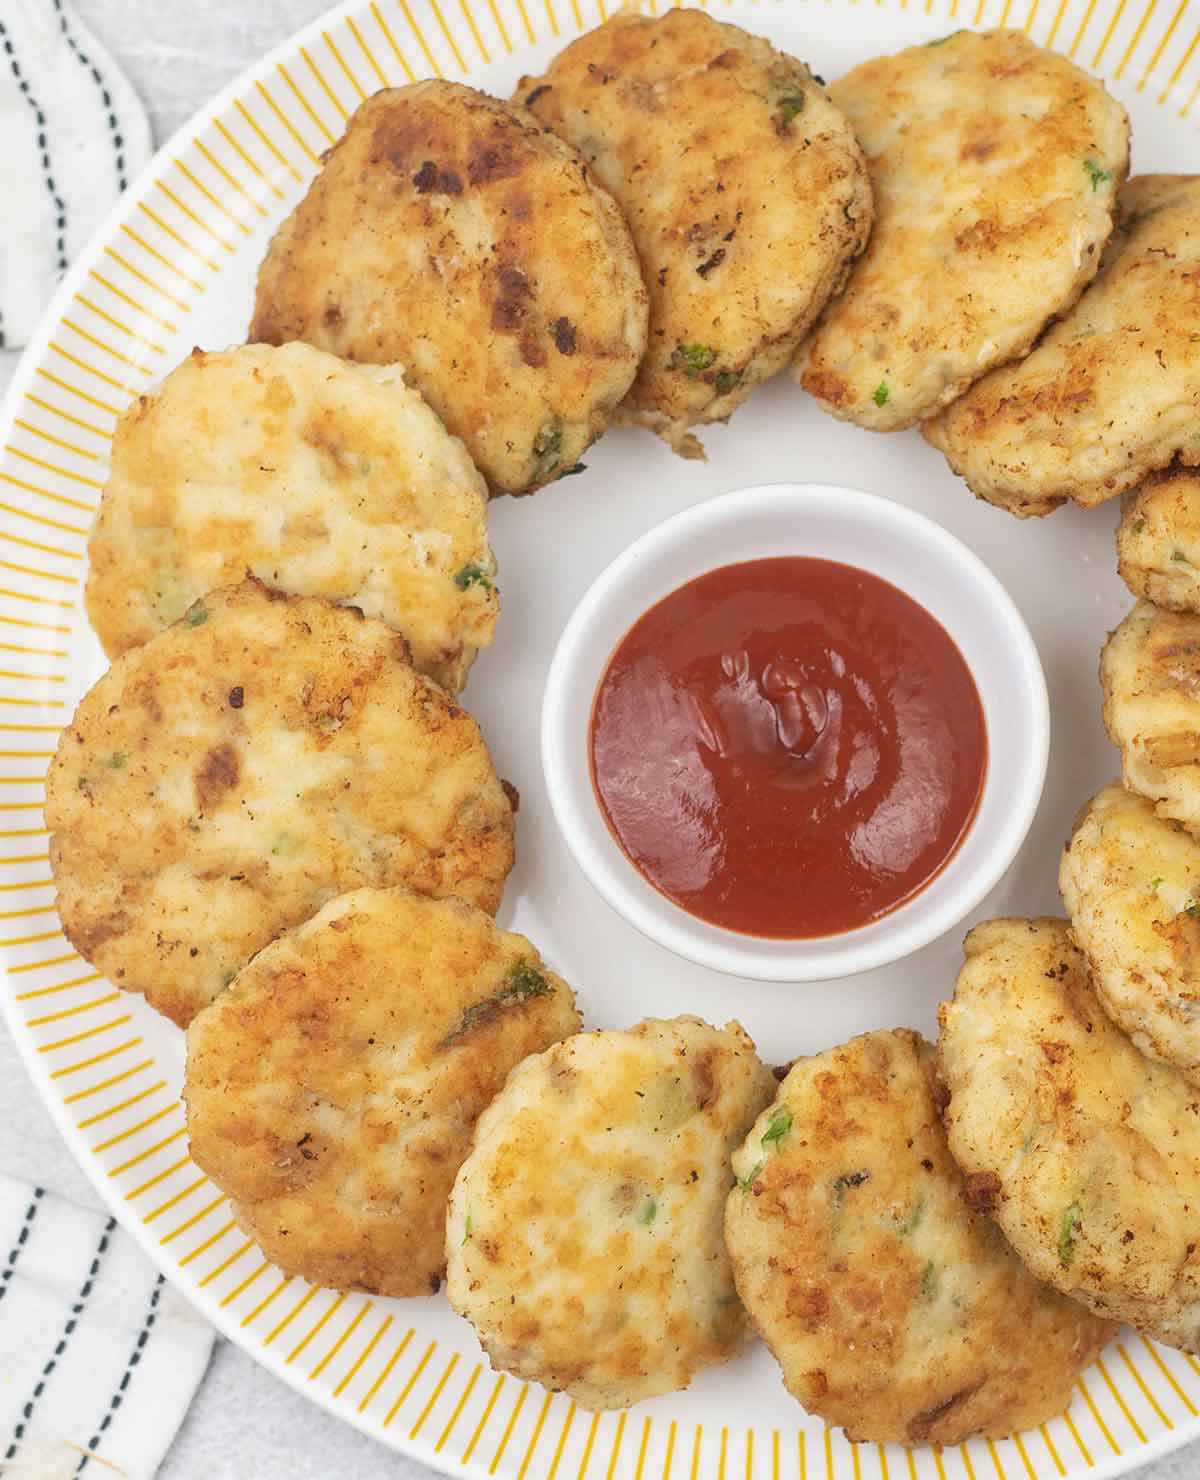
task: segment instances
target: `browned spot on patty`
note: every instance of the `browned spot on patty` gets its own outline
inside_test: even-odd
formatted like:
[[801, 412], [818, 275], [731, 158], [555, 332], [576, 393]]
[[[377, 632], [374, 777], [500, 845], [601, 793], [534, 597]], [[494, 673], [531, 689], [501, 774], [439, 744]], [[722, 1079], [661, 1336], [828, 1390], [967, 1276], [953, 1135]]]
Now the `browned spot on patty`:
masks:
[[528, 365], [535, 368], [544, 367], [548, 361], [548, 353], [539, 339], [533, 333], [527, 332], [521, 336], [520, 348], [523, 361]]
[[702, 1111], [716, 1098], [717, 1087], [714, 1073], [715, 1053], [705, 1052], [690, 1060], [697, 1104]]
[[225, 742], [209, 750], [194, 776], [196, 795], [201, 810], [208, 810], [221, 801], [224, 796], [238, 781], [240, 772], [238, 753], [231, 744]]
[[522, 163], [517, 150], [509, 146], [493, 146], [477, 142], [472, 146], [468, 161], [468, 181], [473, 186], [484, 185], [501, 179], [513, 177], [521, 173]]
[[499, 290], [493, 305], [491, 318], [492, 326], [501, 331], [513, 332], [520, 327], [533, 294], [533, 288], [527, 276], [520, 268], [510, 264], [499, 267], [497, 277]]
[[959, 155], [960, 161], [986, 161], [1000, 145], [996, 139], [988, 135], [983, 135], [964, 142]]
[[428, 126], [420, 121], [398, 113], [389, 117], [375, 129], [371, 137], [370, 162], [376, 164], [385, 161], [398, 171], [404, 172], [411, 156], [427, 149], [430, 143]]
[[957, 1407], [967, 1402], [980, 1387], [978, 1383], [961, 1390], [936, 1406], [917, 1415], [910, 1422], [908, 1428], [909, 1436], [918, 1443], [925, 1443], [940, 1420], [947, 1416]]
[[820, 1330], [827, 1320], [830, 1307], [830, 1299], [826, 1290], [817, 1286], [810, 1285], [801, 1287], [787, 1286], [786, 1313], [798, 1322], [808, 1331]]
[[426, 159], [412, 178], [412, 182], [419, 194], [439, 193], [450, 195], [460, 195], [463, 189], [461, 178], [454, 170], [448, 167], [439, 168], [434, 161]]
[[984, 1214], [991, 1214], [999, 1199], [1001, 1191], [1001, 1182], [997, 1173], [988, 1171], [968, 1174], [965, 1179], [965, 1198], [972, 1210]]
[[566, 317], [562, 315], [552, 323], [551, 328], [556, 347], [561, 354], [568, 355], [574, 354], [576, 350], [576, 329]]
[[853, 388], [844, 377], [834, 372], [813, 370], [809, 369], [803, 376], [803, 386], [810, 394], [833, 405], [842, 405], [854, 400]]
[[127, 915], [121, 912], [102, 916], [85, 925], [75, 924], [65, 931], [71, 943], [86, 960], [102, 945], [112, 939], [125, 933], [129, 929], [130, 921]]

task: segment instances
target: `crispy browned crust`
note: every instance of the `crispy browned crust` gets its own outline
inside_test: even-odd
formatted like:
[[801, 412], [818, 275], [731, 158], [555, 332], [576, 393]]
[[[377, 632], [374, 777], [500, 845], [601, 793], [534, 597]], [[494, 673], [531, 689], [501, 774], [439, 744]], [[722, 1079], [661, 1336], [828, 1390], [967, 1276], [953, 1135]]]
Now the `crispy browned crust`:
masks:
[[493, 912], [514, 857], [512, 811], [474, 720], [441, 689], [410, 666], [404, 640], [381, 623], [316, 598], [284, 598], [253, 581], [207, 595], [180, 622], [118, 659], [83, 699], [61, 739], [47, 779], [46, 816], [62, 926], [80, 954], [122, 987], [142, 992], [156, 1008], [184, 1026], [272, 936], [308, 917], [332, 896], [361, 885], [403, 885], [428, 895], [456, 895]]
[[1082, 810], [1060, 860], [1059, 886], [1076, 941], [1088, 959], [1094, 987], [1107, 1012], [1144, 1054], [1171, 1064], [1195, 1084], [1200, 1084], [1200, 921], [1193, 912], [1200, 889], [1200, 842], [1185, 828], [1157, 814], [1153, 803], [1123, 786], [1105, 786]]
[[523, 937], [499, 930], [486, 914], [456, 900], [430, 901], [399, 890], [363, 890], [341, 896], [308, 922], [268, 945], [188, 1028], [186, 1090], [191, 1155], [231, 1200], [240, 1224], [284, 1272], [329, 1286], [395, 1296], [425, 1295], [438, 1288], [445, 1265], [446, 1200], [478, 1116], [518, 1062], [580, 1028], [572, 994]]
[[731, 1178], [728, 1154], [771, 1093], [775, 1081], [737, 1023], [718, 1030], [692, 1017], [646, 1021], [631, 1030], [582, 1033], [521, 1064], [477, 1124], [472, 1152], [455, 1180], [447, 1223], [447, 1292], [453, 1308], [470, 1320], [496, 1368], [565, 1392], [587, 1408], [617, 1408], [686, 1386], [700, 1368], [734, 1357], [751, 1336], [722, 1240], [722, 1209]]
[[157, 387], [133, 400], [116, 425], [109, 474], [88, 545], [87, 613], [110, 658], [143, 642], [181, 616], [205, 592], [253, 574], [278, 590], [350, 604], [403, 632], [416, 666], [454, 693], [462, 688], [476, 651], [490, 642], [500, 604], [487, 534], [487, 490], [461, 442], [451, 436], [396, 366], [357, 366], [296, 342], [284, 346], [244, 345], [212, 354], [197, 349]]
[[783, 368], [866, 242], [872, 219], [871, 194], [861, 150], [850, 127], [803, 63], [776, 50], [765, 40], [690, 8], [651, 18], [626, 9], [563, 49], [543, 76], [522, 78], [517, 94], [535, 114], [583, 153], [629, 220], [651, 301], [648, 351], [620, 419], [651, 428], [685, 456], [702, 455], [687, 426], [725, 419], [761, 381]]
[[955, 1445], [977, 1432], [997, 1436], [1037, 1424], [1066, 1408], [1076, 1376], [1110, 1338], [1112, 1327], [1037, 1282], [1024, 1271], [989, 1218], [1000, 1184], [989, 1172], [964, 1179], [951, 1157], [939, 1116], [932, 1048], [910, 1030], [872, 1032], [795, 1065], [733, 1159], [739, 1182], [726, 1203], [726, 1234], [740, 1293], [755, 1324], [781, 1364], [786, 1387], [805, 1407], [862, 1441]]
[[1116, 192], [1127, 171], [1129, 128], [1124, 108], [1074, 63], [1014, 30], [965, 31], [864, 63], [831, 85], [831, 96], [853, 124], [867, 156], [876, 203], [876, 228], [843, 293], [832, 305], [797, 361], [803, 386], [831, 413], [877, 432], [904, 428], [936, 413], [988, 370], [1025, 354], [1049, 319], [1067, 310], [1096, 272], [1102, 247], [1112, 231]]
[[1062, 919], [985, 921], [969, 933], [953, 1000], [942, 1005], [938, 1068], [951, 1096], [944, 1116], [951, 1152], [967, 1175], [990, 1174], [999, 1180], [994, 1217], [1030, 1273], [1106, 1318], [1126, 1321], [1171, 1346], [1200, 1350], [1200, 1091], [1174, 1069], [1146, 1058], [1107, 1017], [1090, 982], [1087, 964]]
[[303, 200], [278, 231], [261, 266], [250, 338], [276, 344], [299, 338], [350, 359], [403, 364], [409, 379], [467, 448], [494, 492], [529, 492], [567, 471], [605, 426], [631, 383], [645, 346], [646, 297], [629, 233], [618, 210], [575, 151], [540, 126], [529, 112], [458, 84], [430, 81], [377, 93], [359, 107]]
[[1104, 722], [1111, 741], [1120, 748], [1123, 780], [1134, 791], [1149, 799], [1160, 816], [1200, 830], [1200, 614], [1164, 610], [1141, 600], [1110, 635], [1101, 653], [1100, 670]]
[[1200, 612], [1200, 474], [1180, 465], [1173, 465], [1149, 477], [1139, 488], [1124, 495], [1116, 537], [1119, 574], [1133, 593], [1161, 607], [1179, 612]]
[[1069, 499], [1089, 508], [1139, 485], [1152, 473], [1176, 461], [1189, 466], [1200, 462], [1200, 441], [1196, 441], [1196, 407], [1200, 399], [1200, 176], [1144, 175], [1129, 180], [1120, 193], [1118, 227], [1106, 249], [1098, 275], [1070, 312], [1048, 330], [1025, 360], [992, 372], [922, 430], [978, 496], [1021, 516], [1045, 514]]

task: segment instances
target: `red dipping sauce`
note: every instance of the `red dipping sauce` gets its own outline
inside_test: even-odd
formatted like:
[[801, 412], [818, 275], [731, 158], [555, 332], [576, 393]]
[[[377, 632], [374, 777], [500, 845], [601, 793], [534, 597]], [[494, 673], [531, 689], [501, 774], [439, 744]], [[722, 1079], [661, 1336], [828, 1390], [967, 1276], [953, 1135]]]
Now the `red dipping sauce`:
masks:
[[973, 822], [987, 766], [987, 740], [981, 705], [971, 673], [953, 640], [926, 610], [890, 583], [860, 569], [820, 559], [789, 557], [753, 561], [713, 570], [671, 593], [637, 621], [617, 647], [596, 692], [590, 734], [592, 778], [608, 826], [628, 857], [655, 888], [693, 915], [736, 932], [785, 939], [841, 933], [875, 920], [914, 896], [945, 866]]

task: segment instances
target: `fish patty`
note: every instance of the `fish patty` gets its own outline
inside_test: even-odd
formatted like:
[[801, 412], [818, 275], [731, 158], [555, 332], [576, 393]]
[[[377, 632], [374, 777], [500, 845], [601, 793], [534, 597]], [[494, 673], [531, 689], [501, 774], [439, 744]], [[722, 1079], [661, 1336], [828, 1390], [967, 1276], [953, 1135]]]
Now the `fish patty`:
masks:
[[512, 807], [474, 720], [438, 686], [412, 668], [403, 639], [381, 623], [316, 598], [283, 598], [250, 581], [204, 596], [179, 622], [119, 658], [84, 697], [61, 737], [47, 780], [46, 821], [62, 926], [77, 952], [118, 985], [136, 991], [182, 1027], [223, 989], [251, 956], [279, 932], [308, 918], [333, 896], [359, 886], [402, 886], [434, 896], [455, 895], [494, 913], [514, 858]]
[[1086, 961], [1061, 919], [998, 919], [975, 926], [965, 941], [966, 960], [951, 1000], [940, 1007], [939, 1072], [950, 1098], [943, 1115], [952, 1154], [964, 1172], [974, 1205], [991, 1213], [1030, 1273], [1106, 1318], [1128, 1322], [1169, 1345], [1195, 1352], [1200, 1348], [1200, 1091], [1174, 1069], [1146, 1058], [1107, 1016], [1090, 982]]
[[1149, 477], [1139, 488], [1124, 495], [1116, 539], [1119, 573], [1131, 591], [1160, 607], [1179, 612], [1200, 612], [1200, 475], [1175, 465]]
[[563, 49], [543, 76], [522, 78], [517, 94], [539, 118], [579, 149], [627, 216], [650, 295], [650, 347], [620, 413], [623, 420], [650, 427], [684, 455], [703, 456], [689, 426], [726, 419], [760, 382], [783, 368], [867, 241], [872, 219], [871, 194], [861, 150], [848, 123], [804, 64], [735, 26], [715, 21], [699, 10], [671, 10], [657, 19], [625, 9]]
[[1129, 180], [1120, 193], [1118, 226], [1106, 248], [1098, 275], [1070, 312], [1053, 325], [1024, 361], [992, 372], [921, 431], [977, 496], [1020, 517], [1045, 515], [1068, 500], [1090, 507], [1138, 486], [1152, 473], [1179, 459], [1184, 466], [1200, 463], [1195, 407], [1200, 400], [1200, 176], [1142, 175]]
[[1177, 1067], [1192, 1083], [1200, 1085], [1200, 842], [1181, 826], [1157, 815], [1152, 803], [1119, 785], [1105, 787], [1082, 809], [1061, 858], [1059, 884], [1075, 940], [1088, 958], [1094, 989], [1107, 1012], [1144, 1054]]
[[250, 338], [275, 345], [297, 338], [355, 361], [404, 364], [409, 381], [466, 447], [494, 493], [528, 493], [572, 470], [626, 393], [646, 347], [647, 298], [629, 231], [617, 207], [577, 154], [526, 111], [456, 83], [428, 81], [378, 92], [358, 108], [305, 196], [275, 235], [260, 269]]
[[581, 1028], [571, 989], [544, 964], [528, 939], [498, 929], [488, 915], [456, 899], [432, 900], [397, 889], [367, 889], [344, 894], [264, 948], [188, 1027], [185, 1096], [192, 1158], [231, 1200], [239, 1224], [285, 1273], [339, 1289], [358, 1288], [383, 1295], [410, 1296], [437, 1291], [445, 1265], [446, 1198], [468, 1149], [475, 1120], [520, 1061]]
[[618, 1408], [686, 1386], [699, 1369], [735, 1356], [752, 1334], [737, 1295], [722, 1235], [722, 1209], [732, 1178], [729, 1154], [772, 1093], [775, 1081], [736, 1022], [720, 1030], [686, 1017], [644, 1021], [628, 1031], [597, 1031], [572, 1037], [521, 1064], [477, 1123], [473, 1147], [454, 1184], [447, 1223], [447, 1291], [452, 1307], [471, 1322], [494, 1367], [566, 1393], [588, 1409]]
[[1108, 637], [1100, 661], [1104, 724], [1112, 741], [1120, 749], [1124, 784], [1152, 801], [1159, 815], [1200, 829], [1200, 615], [1163, 611], [1142, 600]]
[[350, 604], [404, 633], [416, 667], [454, 693], [461, 689], [476, 651], [491, 642], [499, 604], [486, 521], [487, 489], [463, 447], [404, 380], [402, 367], [354, 365], [297, 342], [279, 348], [249, 344], [218, 353], [195, 351], [154, 390], [136, 399], [118, 421], [107, 482], [89, 542], [87, 613], [110, 658], [136, 646], [176, 620], [205, 592], [251, 574], [276, 589]]
[[963, 1177], [950, 1155], [938, 1110], [932, 1047], [909, 1029], [868, 1033], [794, 1065], [733, 1159], [738, 1182], [726, 1205], [726, 1235], [739, 1292], [756, 1326], [781, 1364], [786, 1388], [806, 1409], [845, 1429], [858, 1441], [956, 1445], [975, 1433], [1000, 1436], [1038, 1424], [1066, 1408], [1077, 1375], [1103, 1347], [1115, 1328], [1028, 1276], [991, 1220], [971, 1206]]
[[895, 431], [932, 416], [986, 372], [1025, 354], [1048, 321], [1068, 308], [1097, 271], [1101, 249], [1112, 231], [1115, 193], [1129, 166], [1128, 116], [1098, 80], [1016, 31], [963, 32], [866, 62], [830, 86], [830, 96], [854, 126], [867, 157], [876, 204], [875, 231], [844, 292], [831, 306], [797, 361], [797, 377], [826, 411], [874, 431]]

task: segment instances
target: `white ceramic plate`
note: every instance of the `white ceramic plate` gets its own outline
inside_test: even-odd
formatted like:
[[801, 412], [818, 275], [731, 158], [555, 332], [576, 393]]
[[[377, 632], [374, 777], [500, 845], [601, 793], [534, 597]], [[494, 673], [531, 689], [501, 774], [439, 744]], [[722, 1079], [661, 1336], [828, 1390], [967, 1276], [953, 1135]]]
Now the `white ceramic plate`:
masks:
[[[0, 501], [0, 954], [6, 968], [3, 1007], [38, 1092], [115, 1214], [170, 1277], [226, 1334], [315, 1400], [399, 1449], [455, 1474], [541, 1480], [982, 1480], [1116, 1475], [1200, 1432], [1200, 1364], [1126, 1333], [1085, 1376], [1069, 1414], [1017, 1439], [945, 1452], [850, 1444], [790, 1402], [764, 1349], [626, 1414], [597, 1415], [490, 1371], [470, 1331], [438, 1298], [398, 1302], [320, 1290], [280, 1276], [235, 1227], [227, 1203], [188, 1160], [181, 1105], [182, 1036], [140, 1002], [111, 988], [74, 955], [56, 927], [40, 784], [59, 729], [103, 663], [80, 609], [86, 526], [102, 485], [114, 415], [193, 346], [221, 347], [245, 335], [255, 269], [273, 228], [296, 200], [359, 98], [381, 85], [440, 72], [508, 96], [521, 72], [539, 70], [567, 39], [603, 17], [604, 0], [352, 0], [257, 64], [163, 148], [71, 272], [14, 381], [4, 417]], [[633, 539], [668, 514], [734, 486], [785, 481], [847, 483], [903, 501], [939, 520], [987, 562], [1016, 599], [1039, 645], [1052, 696], [1053, 744], [1045, 799], [1016, 864], [976, 913], [1056, 911], [1056, 854], [1078, 804], [1117, 769], [1099, 724], [1095, 658], [1103, 636], [1130, 603], [1114, 574], [1111, 508], [1021, 524], [974, 501], [915, 433], [875, 437], [828, 419], [787, 382], [761, 390], [728, 427], [706, 431], [707, 464], [681, 462], [645, 433], [613, 432], [587, 455], [587, 472], [529, 500], [498, 502], [492, 513], [505, 605], [496, 643], [477, 663], [467, 695], [504, 773], [520, 787], [519, 858], [501, 920], [529, 934], [577, 988], [590, 1024], [623, 1025], [642, 1015], [693, 1012], [719, 1023], [736, 1014], [773, 1061], [820, 1049], [870, 1027], [908, 1024], [932, 1033], [936, 1002], [950, 990], [960, 958], [958, 931], [903, 963], [830, 988], [735, 981], [677, 960], [622, 923], [584, 881], [554, 827], [539, 772], [538, 721], [543, 677], [564, 621], [597, 572]], [[1103, 74], [1133, 112], [1136, 169], [1188, 170], [1199, 157], [1192, 104], [1200, 90], [1200, 12], [1183, 0], [1006, 0], [730, 0], [715, 13], [759, 31], [833, 78], [861, 59], [965, 25], [1016, 24]], [[1021, 745], [1021, 734], [1000, 735], [992, 745]]]

